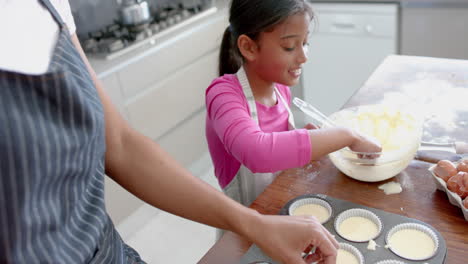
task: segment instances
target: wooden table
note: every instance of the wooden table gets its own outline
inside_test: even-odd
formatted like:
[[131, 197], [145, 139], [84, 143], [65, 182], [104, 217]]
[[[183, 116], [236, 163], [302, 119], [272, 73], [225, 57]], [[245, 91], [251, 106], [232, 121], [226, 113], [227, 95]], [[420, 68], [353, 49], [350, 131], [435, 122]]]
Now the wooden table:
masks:
[[[461, 209], [450, 204], [445, 193], [437, 190], [428, 169], [433, 164], [415, 160], [401, 173], [395, 177], [384, 182], [368, 183], [354, 180], [346, 176], [336, 169], [326, 156], [309, 166], [283, 171], [274, 181], [253, 203], [250, 207], [264, 214], [276, 214], [291, 199], [302, 194], [313, 193], [322, 193], [340, 199], [345, 200], [423, 221], [435, 227], [446, 240], [448, 249], [446, 263], [453, 264], [468, 264], [468, 221], [464, 220]], [[425, 140], [439, 140], [447, 136], [468, 143], [468, 61], [404, 56], [388, 56], [358, 92], [348, 101], [344, 107], [366, 104], [395, 102], [395, 104], [422, 103], [428, 107], [437, 111], [424, 136]], [[202, 261], [222, 252], [224, 259], [239, 258], [251, 245], [234, 234], [228, 232], [207, 254]], [[387, 181], [398, 181], [404, 189], [400, 194], [386, 195], [377, 187]], [[441, 116], [442, 110], [447, 111]]]

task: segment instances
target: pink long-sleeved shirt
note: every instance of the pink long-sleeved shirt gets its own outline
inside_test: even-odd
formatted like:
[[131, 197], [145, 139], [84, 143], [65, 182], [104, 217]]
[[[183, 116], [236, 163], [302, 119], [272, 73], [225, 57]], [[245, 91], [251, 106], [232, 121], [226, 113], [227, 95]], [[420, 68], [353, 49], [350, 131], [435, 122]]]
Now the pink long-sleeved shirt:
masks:
[[[273, 172], [305, 165], [311, 159], [311, 147], [309, 135], [306, 129], [299, 129], [288, 131], [288, 112], [279, 98], [276, 105], [269, 107], [256, 102], [259, 122], [260, 126], [251, 118], [248, 104], [236, 75], [227, 74], [214, 80], [206, 91], [206, 105], [207, 109], [206, 126], [206, 135], [209, 149], [219, 183], [222, 188], [231, 182], [242, 164], [254, 172]], [[288, 103], [292, 100], [289, 87], [277, 84], [277, 88]]]

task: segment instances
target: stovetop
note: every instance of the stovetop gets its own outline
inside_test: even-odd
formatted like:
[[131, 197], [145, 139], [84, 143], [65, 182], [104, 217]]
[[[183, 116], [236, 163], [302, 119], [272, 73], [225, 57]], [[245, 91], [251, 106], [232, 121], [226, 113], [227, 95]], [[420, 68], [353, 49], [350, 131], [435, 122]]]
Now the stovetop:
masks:
[[152, 14], [152, 19], [147, 23], [131, 26], [122, 25], [118, 20], [102, 29], [89, 33], [85, 36], [79, 36], [80, 41], [85, 52], [89, 55], [93, 55], [101, 58], [112, 59], [129, 52], [144, 45], [152, 45], [156, 44], [158, 39], [171, 32], [183, 26], [194, 22], [217, 11], [216, 7], [204, 6], [201, 4], [187, 7], [182, 4], [173, 5], [162, 7]]

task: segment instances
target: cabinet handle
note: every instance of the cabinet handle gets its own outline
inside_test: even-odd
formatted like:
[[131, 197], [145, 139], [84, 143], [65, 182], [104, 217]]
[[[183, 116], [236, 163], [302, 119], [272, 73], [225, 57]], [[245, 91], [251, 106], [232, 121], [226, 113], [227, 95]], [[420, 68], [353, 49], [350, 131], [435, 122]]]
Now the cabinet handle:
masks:
[[333, 25], [335, 28], [344, 29], [353, 29], [357, 26], [354, 24], [350, 23], [334, 22]]

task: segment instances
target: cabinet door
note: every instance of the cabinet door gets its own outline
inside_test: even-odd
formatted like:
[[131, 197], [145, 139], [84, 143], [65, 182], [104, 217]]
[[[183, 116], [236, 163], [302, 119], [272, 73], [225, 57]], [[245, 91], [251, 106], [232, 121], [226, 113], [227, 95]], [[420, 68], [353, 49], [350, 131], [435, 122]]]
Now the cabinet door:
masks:
[[119, 77], [122, 85], [125, 98], [130, 98], [136, 96], [141, 92], [145, 92], [148, 87], [153, 86], [157, 83], [162, 81], [169, 76], [177, 72], [183, 67], [201, 58], [218, 47], [221, 42], [223, 32], [227, 25], [226, 19], [223, 11], [222, 13], [204, 23], [193, 27], [168, 40], [158, 44], [142, 58], [130, 64], [123, 70], [119, 72]]
[[160, 146], [185, 167], [188, 168], [196, 161], [201, 158], [204, 154], [208, 153], [208, 149], [205, 134], [205, 121], [206, 111], [203, 109], [196, 113], [188, 119], [183, 121], [181, 124], [156, 141]]
[[340, 109], [347, 101], [364, 83], [385, 57], [396, 52], [394, 43], [383, 39], [349, 38], [345, 38], [338, 36], [317, 36], [311, 38], [311, 44], [309, 56], [310, 62], [303, 66], [303, 86], [305, 99], [319, 110], [328, 115]]
[[[143, 204], [143, 202], [128, 192], [108, 177], [105, 177], [105, 199], [107, 212], [116, 225], [132, 213]], [[106, 93], [122, 115], [127, 119], [128, 116], [124, 107], [124, 102], [119, 83], [116, 74], [110, 74], [100, 80]]]
[[121, 223], [125, 218], [129, 216], [133, 213], [140, 207], [144, 204], [141, 200], [133, 195], [123, 188], [110, 178], [106, 175], [105, 182], [105, 196], [106, 210], [111, 218], [114, 224], [117, 225]]
[[125, 108], [124, 107], [124, 99], [120, 85], [116, 74], [110, 74], [100, 79], [103, 85], [104, 90], [118, 110], [123, 117], [128, 120], [128, 114]]
[[206, 88], [216, 76], [218, 52], [218, 49], [180, 70], [162, 82], [154, 85], [135, 99], [127, 102], [126, 106], [129, 113], [130, 120], [133, 127], [152, 139], [157, 139], [194, 114], [204, 108], [205, 103], [204, 96]]
[[[128, 103], [127, 107], [133, 126], [147, 136], [157, 141], [165, 150], [185, 167], [188, 167], [208, 151], [205, 136], [204, 92], [207, 87], [216, 76], [218, 49], [183, 69], [162, 83], [150, 88], [148, 92], [132, 102]], [[106, 179], [106, 203], [108, 212], [115, 223], [119, 223], [141, 206], [144, 203], [110, 179]]]
[[317, 18], [318, 24], [313, 25], [309, 42], [308, 62], [303, 66], [302, 80], [304, 99], [326, 114], [330, 114], [340, 109], [346, 102], [364, 83], [374, 70], [386, 56], [397, 53], [397, 5], [346, 4], [348, 5], [324, 4], [324, 8], [317, 8]]
[[402, 9], [402, 15], [401, 54], [406, 55], [435, 57], [461, 59], [468, 59], [468, 34], [467, 30], [468, 20], [468, 3], [464, 2], [461, 8], [427, 7], [410, 7]]

